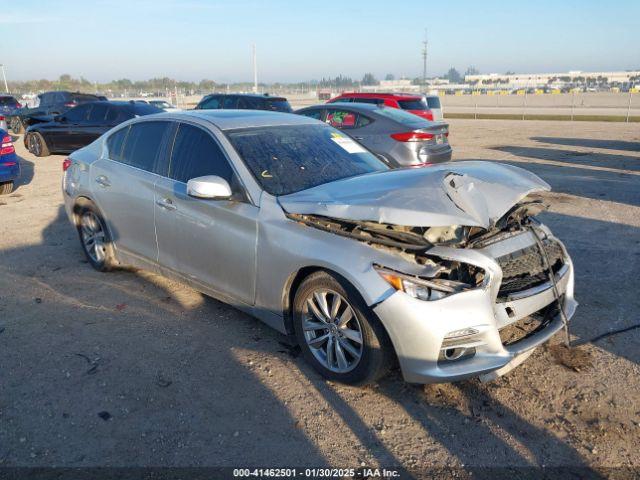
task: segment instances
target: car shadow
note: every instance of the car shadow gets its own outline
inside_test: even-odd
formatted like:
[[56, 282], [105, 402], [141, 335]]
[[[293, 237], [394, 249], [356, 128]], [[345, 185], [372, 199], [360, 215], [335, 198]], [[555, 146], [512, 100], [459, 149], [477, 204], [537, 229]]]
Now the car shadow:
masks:
[[34, 163], [28, 160], [21, 156], [18, 157], [20, 164], [20, 176], [14, 183], [14, 191], [31, 183], [33, 179], [34, 175]]
[[640, 142], [631, 141], [598, 139], [586, 138], [571, 138], [549, 137], [531, 137], [530, 139], [537, 142], [558, 145], [579, 147], [618, 150], [636, 152], [640, 153]]

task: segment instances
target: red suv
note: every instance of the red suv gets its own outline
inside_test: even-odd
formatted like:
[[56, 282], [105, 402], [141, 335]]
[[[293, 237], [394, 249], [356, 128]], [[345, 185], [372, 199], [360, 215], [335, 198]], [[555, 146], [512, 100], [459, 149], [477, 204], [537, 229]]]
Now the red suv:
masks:
[[434, 121], [434, 114], [422, 95], [418, 95], [398, 93], [344, 93], [332, 99], [327, 103], [340, 102], [346, 102], [369, 103], [387, 106], [393, 108], [402, 109], [428, 120]]

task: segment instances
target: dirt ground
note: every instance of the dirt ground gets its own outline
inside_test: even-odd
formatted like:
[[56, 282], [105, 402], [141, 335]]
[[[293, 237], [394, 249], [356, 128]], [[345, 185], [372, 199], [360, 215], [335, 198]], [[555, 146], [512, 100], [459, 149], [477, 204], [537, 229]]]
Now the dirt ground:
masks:
[[591, 342], [599, 334], [640, 323], [640, 128], [631, 124], [451, 120], [451, 138], [456, 160], [481, 159], [505, 161], [534, 171], [551, 184], [555, 192], [547, 196], [551, 209], [542, 219], [565, 241], [577, 267], [576, 298], [581, 304], [571, 325], [573, 343], [581, 345], [568, 353], [560, 344], [560, 334], [522, 365], [493, 383], [467, 382], [424, 386], [404, 384], [397, 371], [372, 388], [351, 388], [323, 381], [284, 341], [282, 336], [249, 316], [179, 284], [143, 271], [94, 272], [84, 259], [76, 234], [62, 213], [60, 185], [62, 156], [35, 158], [17, 141], [24, 168], [22, 183], [10, 196], [0, 197], [0, 466], [180, 466], [397, 466], [419, 478], [432, 467], [578, 466], [595, 475], [611, 467], [640, 467], [640, 328]]

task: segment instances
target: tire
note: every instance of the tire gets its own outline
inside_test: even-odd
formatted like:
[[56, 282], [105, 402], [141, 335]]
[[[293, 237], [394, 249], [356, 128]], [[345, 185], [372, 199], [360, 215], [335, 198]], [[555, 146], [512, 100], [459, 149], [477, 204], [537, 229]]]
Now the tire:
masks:
[[25, 129], [23, 124], [19, 117], [13, 117], [11, 121], [11, 129], [14, 134], [19, 135], [23, 133]]
[[81, 245], [87, 259], [93, 268], [99, 271], [104, 272], [112, 270], [117, 264], [111, 238], [105, 222], [102, 216], [92, 204], [81, 207], [77, 215], [77, 229]]
[[37, 132], [28, 132], [26, 140], [29, 152], [38, 157], [42, 157], [49, 156], [50, 152], [45, 140], [41, 134]]
[[[293, 321], [296, 338], [306, 360], [325, 378], [347, 384], [362, 385], [373, 383], [387, 373], [395, 358], [390, 340], [383, 326], [353, 286], [340, 277], [324, 272], [316, 272], [305, 279], [300, 285], [296, 292], [293, 304]], [[339, 299], [338, 307], [334, 309], [336, 299]], [[323, 308], [321, 298], [325, 299]]]
[[13, 181], [8, 182], [0, 183], [0, 195], [4, 195], [9, 194], [13, 191], [14, 185]]

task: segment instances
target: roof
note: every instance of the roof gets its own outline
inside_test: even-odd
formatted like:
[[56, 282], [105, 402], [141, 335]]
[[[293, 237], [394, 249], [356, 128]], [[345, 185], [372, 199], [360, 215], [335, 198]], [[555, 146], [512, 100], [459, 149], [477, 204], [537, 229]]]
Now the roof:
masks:
[[215, 93], [206, 94], [204, 98], [215, 95], [232, 96], [250, 97], [264, 99], [270, 99], [274, 100], [281, 99], [287, 99], [282, 96], [276, 96], [268, 94], [248, 93], [238, 93], [228, 92], [230, 93], [222, 92], [213, 92]]
[[202, 119], [208, 121], [217, 127], [222, 130], [228, 130], [240, 128], [272, 126], [287, 125], [294, 125], [315, 124], [319, 121], [304, 116], [288, 113], [257, 110], [238, 110], [230, 109], [228, 110], [190, 110], [168, 114], [173, 118], [188, 117], [192, 117]]
[[420, 98], [423, 96], [420, 94], [405, 93], [383, 92], [344, 92], [336, 98], [343, 96], [369, 98], [387, 98], [391, 97], [394, 98]]

